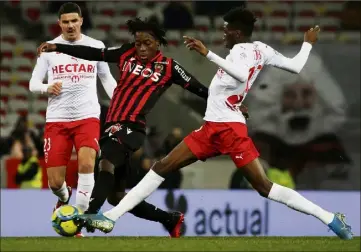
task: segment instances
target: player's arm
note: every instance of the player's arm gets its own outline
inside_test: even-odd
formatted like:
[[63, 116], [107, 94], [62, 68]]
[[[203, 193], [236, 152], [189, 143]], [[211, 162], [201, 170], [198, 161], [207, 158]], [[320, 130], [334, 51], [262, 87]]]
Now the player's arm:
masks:
[[41, 93], [43, 94], [48, 92], [48, 88], [52, 85], [50, 84], [44, 84], [43, 82], [46, 76], [48, 68], [48, 62], [44, 55], [40, 55], [42, 56], [38, 57], [37, 61], [32, 73], [32, 76], [29, 83], [29, 90], [32, 92], [37, 93]]
[[300, 50], [297, 55], [296, 54], [293, 58], [289, 58], [284, 56], [280, 53], [272, 48], [268, 46], [266, 46], [266, 51], [267, 59], [265, 62], [266, 65], [270, 65], [290, 72], [293, 73], [300, 73], [306, 63], [313, 45], [307, 42], [304, 42]]
[[289, 58], [284, 56], [275, 50], [268, 46], [266, 46], [265, 52], [267, 59], [265, 62], [265, 64], [274, 66], [275, 67], [286, 70], [293, 73], [300, 73], [306, 63], [312, 48], [312, 44], [316, 42], [318, 38], [318, 34], [321, 29], [317, 26], [314, 28], [312, 28], [305, 33], [304, 37], [304, 41], [300, 50], [298, 54], [292, 58]]
[[98, 72], [98, 76], [104, 88], [104, 89], [109, 97], [110, 98], [112, 98], [114, 90], [117, 85], [117, 83], [110, 71], [108, 64], [105, 62], [98, 62], [97, 65]]
[[44, 43], [38, 47], [38, 55], [44, 52], [55, 52], [53, 51], [59, 52], [73, 56], [77, 58], [83, 59], [91, 61], [100, 61], [111, 62], [115, 63], [119, 62], [119, 57], [134, 46], [131, 44], [125, 44], [119, 47], [105, 48], [96, 48], [88, 46], [74, 45], [56, 44]]
[[[98, 76], [106, 92], [110, 99], [112, 98], [114, 90], [117, 85], [117, 83], [110, 71], [109, 66], [106, 62], [101, 62], [101, 61], [97, 63]], [[102, 46], [105, 47], [105, 46], [102, 42]]]
[[172, 79], [174, 83], [193, 93], [202, 98], [207, 99], [208, 97], [208, 88], [206, 87], [202, 84], [194, 77], [182, 67], [179, 63], [172, 59], [171, 64], [172, 62]]
[[207, 57], [210, 61], [214, 63], [220, 67], [231, 76], [241, 82], [245, 82], [248, 78], [249, 68], [246, 64], [246, 60], [241, 57], [241, 55], [234, 57], [232, 55], [233, 62], [226, 60], [214, 53], [209, 50], [204, 46], [202, 42], [196, 39], [185, 36], [184, 37], [188, 49], [195, 50], [202, 55]]

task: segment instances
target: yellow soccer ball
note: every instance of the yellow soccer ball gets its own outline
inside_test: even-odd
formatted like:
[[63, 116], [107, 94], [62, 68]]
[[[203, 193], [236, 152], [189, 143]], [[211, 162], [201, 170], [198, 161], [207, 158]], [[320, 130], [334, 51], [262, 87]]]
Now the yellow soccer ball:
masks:
[[63, 205], [54, 211], [51, 218], [52, 226], [55, 231], [62, 236], [68, 237], [72, 237], [73, 236], [80, 231], [81, 228], [76, 225], [74, 221], [75, 217], [82, 213], [80, 209], [74, 206], [70, 205]]

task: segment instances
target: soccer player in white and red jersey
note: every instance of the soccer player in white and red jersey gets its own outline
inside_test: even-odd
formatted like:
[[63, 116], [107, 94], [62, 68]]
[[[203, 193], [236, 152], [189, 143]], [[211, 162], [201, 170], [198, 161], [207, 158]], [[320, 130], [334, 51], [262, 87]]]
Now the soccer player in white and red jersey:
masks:
[[[73, 148], [75, 146], [78, 158], [78, 185], [76, 195], [76, 205], [84, 212], [88, 207], [90, 198], [94, 185], [94, 168], [96, 156], [99, 149], [98, 142], [100, 131], [100, 106], [98, 101], [96, 81], [98, 75], [110, 99], [117, 84], [110, 71], [108, 64], [104, 62], [89, 61], [80, 59], [65, 54], [55, 53], [41, 54], [33, 71], [29, 87], [31, 91], [49, 94], [44, 137], [44, 152], [49, 186], [53, 193], [59, 198], [54, 210], [60, 206], [68, 203], [71, 195], [71, 188], [66, 185], [65, 177], [67, 165], [70, 159]], [[80, 7], [73, 3], [65, 3], [60, 7], [58, 15], [62, 34], [49, 43], [55, 43], [73, 45], [86, 45], [101, 48], [105, 47], [103, 42], [87, 36], [81, 33], [81, 28], [83, 20]], [[47, 74], [48, 84], [43, 84], [44, 79]]]
[[220, 67], [213, 79], [210, 86], [204, 125], [191, 133], [163, 159], [155, 163], [151, 169], [138, 185], [131, 189], [117, 206], [101, 215], [80, 216], [80, 220], [86, 220], [85, 225], [91, 226], [107, 233], [112, 230], [117, 219], [147, 197], [159, 187], [167, 173], [184, 167], [198, 160], [203, 160], [220, 155], [229, 155], [238, 168], [240, 168], [252, 186], [261, 196], [284, 204], [291, 208], [306, 214], [314, 216], [327, 225], [342, 239], [352, 239], [351, 227], [345, 223], [344, 215], [338, 213], [334, 214], [323, 209], [305, 198], [295, 191], [272, 182], [268, 179], [258, 158], [259, 154], [248, 135], [245, 118], [239, 110], [239, 107], [252, 86], [258, 74], [265, 65], [269, 65], [295, 73], [300, 73], [307, 60], [313, 44], [317, 41], [318, 34], [320, 30], [318, 26], [306, 32], [300, 52], [294, 58], [287, 58], [262, 42], [251, 42], [251, 36], [256, 19], [253, 13], [243, 8], [237, 8], [232, 10], [224, 16], [224, 38], [226, 46], [231, 51], [225, 60], [207, 49], [200, 41], [193, 38], [184, 37], [187, 47], [198, 52]]

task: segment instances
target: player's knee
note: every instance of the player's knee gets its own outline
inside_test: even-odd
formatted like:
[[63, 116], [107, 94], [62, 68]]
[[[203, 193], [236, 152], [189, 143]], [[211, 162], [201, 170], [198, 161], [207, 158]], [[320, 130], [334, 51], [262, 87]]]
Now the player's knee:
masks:
[[118, 204], [124, 197], [126, 193], [125, 192], [123, 193], [114, 193], [108, 196], [107, 199], [108, 203], [113, 206], [119, 205]]
[[54, 191], [59, 190], [63, 185], [65, 181], [66, 168], [65, 166], [63, 167], [56, 167], [48, 168], [47, 170], [48, 184], [49, 188], [53, 190]]
[[102, 158], [100, 165], [107, 169], [105, 166], [114, 168], [123, 165], [125, 161], [127, 151], [123, 144], [110, 140], [109, 140], [102, 145], [101, 154], [101, 160]]
[[106, 159], [102, 159], [99, 163], [99, 171], [104, 171], [108, 172], [112, 174], [114, 174], [115, 166], [110, 161]]
[[65, 181], [66, 180], [62, 177], [50, 176], [52, 177], [48, 177], [48, 183], [49, 187], [52, 191], [56, 191], [60, 189], [63, 185]]
[[90, 162], [86, 162], [79, 164], [78, 170], [79, 168], [79, 173], [90, 173], [94, 172], [94, 164]]

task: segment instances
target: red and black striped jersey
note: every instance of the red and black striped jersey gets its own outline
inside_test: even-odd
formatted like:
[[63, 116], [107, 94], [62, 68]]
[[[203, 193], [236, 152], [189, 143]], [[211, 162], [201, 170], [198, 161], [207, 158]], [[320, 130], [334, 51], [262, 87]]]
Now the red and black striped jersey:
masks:
[[154, 58], [145, 64], [140, 60], [136, 54], [134, 43], [128, 43], [118, 47], [98, 49], [84, 46], [79, 46], [57, 45], [57, 50], [76, 57], [91, 60], [119, 63], [120, 78], [117, 86], [114, 91], [107, 114], [106, 123], [119, 122], [128, 122], [145, 125], [146, 123], [146, 116], [154, 106], [162, 94], [174, 83], [205, 99], [208, 97], [208, 88], [204, 86], [181, 66], [180, 64], [171, 58], [164, 56], [159, 50]]

